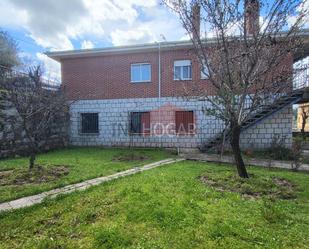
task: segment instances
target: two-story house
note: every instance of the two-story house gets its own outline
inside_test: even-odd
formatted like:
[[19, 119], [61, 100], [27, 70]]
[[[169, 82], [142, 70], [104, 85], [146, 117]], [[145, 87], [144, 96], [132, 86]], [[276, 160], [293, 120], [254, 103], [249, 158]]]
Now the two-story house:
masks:
[[[211, 91], [211, 87], [192, 51], [192, 41], [179, 41], [177, 42], [166, 42], [127, 46], [122, 46], [98, 49], [89, 49], [46, 53], [48, 56], [61, 63], [62, 83], [69, 100], [74, 100], [71, 109], [70, 142], [74, 145], [127, 146], [196, 148], [216, 137], [224, 128], [223, 122], [211, 116], [204, 115], [203, 108], [206, 102], [191, 100], [183, 97], [183, 89], [198, 85]], [[253, 124], [241, 133], [241, 144], [243, 148], [255, 148], [260, 149], [269, 147], [275, 135], [284, 138], [288, 147], [292, 142], [292, 123], [293, 117], [292, 103], [279, 109], [259, 122]], [[292, 56], [286, 63], [292, 70], [293, 64]]]

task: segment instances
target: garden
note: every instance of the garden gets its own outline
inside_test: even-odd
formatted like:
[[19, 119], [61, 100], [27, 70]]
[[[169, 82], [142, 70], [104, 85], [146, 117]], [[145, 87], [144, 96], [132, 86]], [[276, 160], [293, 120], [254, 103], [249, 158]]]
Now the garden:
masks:
[[[186, 160], [108, 182], [83, 191], [60, 196], [54, 199], [47, 199], [41, 204], [13, 211], [0, 213], [0, 248], [306, 248], [309, 243], [309, 174], [302, 172], [293, 172], [288, 170], [268, 169], [249, 166], [250, 179], [242, 179], [238, 177], [234, 166]], [[101, 175], [107, 175], [111, 173], [173, 156], [164, 150], [144, 149], [125, 149], [81, 148], [70, 148], [39, 155], [37, 164], [47, 169], [53, 165], [67, 166], [70, 172], [48, 182], [38, 182], [26, 183], [19, 186], [10, 185], [1, 187], [1, 200], [3, 201], [45, 190], [72, 182], [80, 181]], [[27, 169], [27, 159], [21, 158], [0, 161], [1, 169], [14, 170]]]
[[80, 182], [97, 177], [110, 175], [117, 172], [126, 170], [135, 167], [141, 166], [148, 163], [161, 160], [172, 156], [167, 152], [162, 150], [146, 149], [123, 149], [92, 147], [73, 147], [65, 149], [52, 151], [38, 155], [34, 169], [30, 170], [28, 164], [29, 159], [27, 157], [3, 160], [0, 160], [0, 203], [26, 196], [35, 194], [55, 188], [64, 186], [70, 184]]

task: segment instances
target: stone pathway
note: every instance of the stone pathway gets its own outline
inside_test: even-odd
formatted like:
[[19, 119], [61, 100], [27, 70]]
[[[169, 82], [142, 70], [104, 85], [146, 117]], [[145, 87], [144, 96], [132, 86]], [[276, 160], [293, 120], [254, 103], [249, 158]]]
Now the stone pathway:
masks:
[[61, 194], [67, 194], [75, 191], [79, 191], [84, 190], [92, 186], [98, 185], [104, 182], [110, 181], [118, 178], [127, 176], [131, 175], [164, 165], [165, 165], [185, 160], [185, 159], [180, 158], [178, 159], [167, 159], [156, 162], [140, 167], [130, 169], [107, 176], [100, 177], [89, 180], [79, 183], [68, 185], [64, 187], [58, 188], [45, 192], [36, 195], [24, 197], [22, 198], [0, 204], [0, 212], [31, 206], [35, 204], [41, 203], [46, 198], [54, 198]]
[[[189, 154], [182, 155], [185, 159], [189, 160], [206, 161], [211, 162], [215, 162], [230, 163], [234, 164], [234, 158], [231, 156], [223, 156], [220, 159], [220, 155], [212, 154], [206, 154], [198, 153], [200, 154], [195, 154], [187, 155]], [[265, 167], [279, 168], [284, 169], [291, 169], [291, 162], [287, 161], [268, 160], [258, 159], [244, 159], [245, 164], [249, 165]], [[301, 171], [309, 171], [309, 165], [307, 164], [302, 164], [300, 168], [298, 169]]]

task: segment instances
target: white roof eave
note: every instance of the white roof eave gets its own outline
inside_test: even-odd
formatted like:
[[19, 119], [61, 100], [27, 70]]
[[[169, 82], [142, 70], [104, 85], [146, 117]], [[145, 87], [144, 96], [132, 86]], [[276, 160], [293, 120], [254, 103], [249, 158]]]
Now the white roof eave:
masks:
[[[113, 54], [130, 53], [148, 51], [154, 51], [158, 50], [160, 44], [161, 49], [164, 50], [178, 49], [191, 47], [193, 45], [191, 40], [182, 41], [160, 42], [150, 43], [137, 45], [123, 46], [110, 47], [104, 48], [86, 49], [78, 50], [58, 51], [52, 52], [44, 52], [47, 56], [59, 62], [63, 59], [70, 58], [74, 58], [94, 56], [98, 56], [106, 54]], [[309, 30], [302, 30], [299, 36], [303, 36], [307, 41], [309, 36]], [[216, 42], [216, 38], [211, 38], [203, 41], [206, 43], [211, 44]]]

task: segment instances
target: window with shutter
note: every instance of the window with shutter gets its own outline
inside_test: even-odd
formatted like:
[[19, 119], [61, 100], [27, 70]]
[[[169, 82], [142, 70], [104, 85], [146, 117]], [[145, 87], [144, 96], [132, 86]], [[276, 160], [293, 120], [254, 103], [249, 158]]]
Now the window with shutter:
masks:
[[194, 134], [194, 116], [193, 111], [176, 111], [175, 114], [175, 122], [176, 134]]
[[133, 134], [141, 134], [145, 135], [150, 134], [150, 112], [132, 112], [130, 115], [131, 122], [130, 123], [130, 133]]
[[192, 78], [192, 68], [191, 61], [189, 60], [176, 60], [178, 61], [174, 61], [174, 80], [191, 80]]

